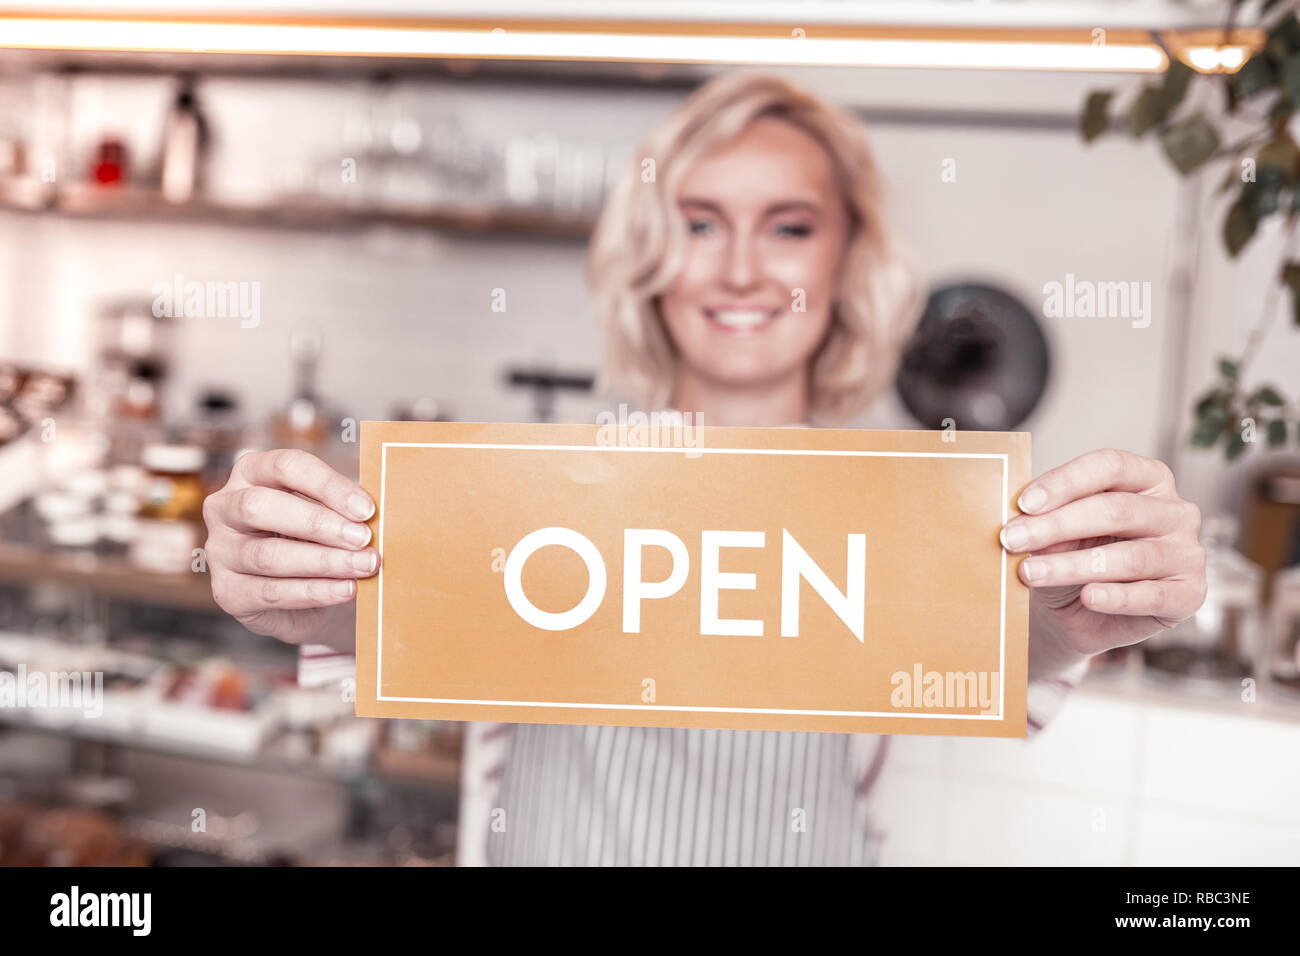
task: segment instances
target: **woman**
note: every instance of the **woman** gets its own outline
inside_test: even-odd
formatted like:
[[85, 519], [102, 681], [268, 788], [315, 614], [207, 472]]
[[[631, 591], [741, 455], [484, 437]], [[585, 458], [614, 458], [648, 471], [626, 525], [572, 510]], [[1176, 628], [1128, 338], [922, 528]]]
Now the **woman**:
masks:
[[[775, 426], [836, 420], [860, 411], [888, 386], [917, 313], [916, 284], [883, 222], [878, 174], [860, 123], [777, 79], [736, 73], [703, 86], [654, 132], [605, 207], [590, 250], [592, 298], [607, 337], [606, 381], [651, 407], [670, 405], [710, 425]], [[743, 731], [520, 725], [511, 728], [496, 818], [506, 823], [483, 835], [496, 863], [872, 863], [877, 847], [860, 799], [882, 765], [885, 737]], [[1022, 512], [1001, 531], [1008, 552], [1034, 555], [1019, 564], [1020, 579], [1031, 587], [1029, 727], [1037, 731], [1095, 653], [1140, 641], [1190, 616], [1203, 600], [1205, 551], [1198, 542], [1200, 510], [1178, 497], [1169, 468], [1157, 461], [1110, 449], [1084, 455], [1031, 481], [1018, 500]], [[276, 451], [241, 457], [227, 485], [205, 502], [208, 559], [216, 601], [252, 630], [288, 641], [352, 646], [354, 579], [375, 573], [379, 559], [365, 524], [375, 507], [361, 487], [305, 453]]]

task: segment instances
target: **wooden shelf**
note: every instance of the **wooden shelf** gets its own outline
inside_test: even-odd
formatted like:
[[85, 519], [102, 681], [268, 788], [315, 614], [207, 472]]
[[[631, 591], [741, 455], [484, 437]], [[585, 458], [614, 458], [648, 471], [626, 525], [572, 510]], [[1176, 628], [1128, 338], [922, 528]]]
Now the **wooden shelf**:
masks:
[[461, 754], [407, 753], [387, 748], [380, 748], [374, 756], [375, 770], [387, 780], [448, 786], [457, 786], [460, 778]]
[[459, 787], [460, 767], [459, 755], [438, 758], [428, 765], [391, 768], [376, 761], [367, 764], [329, 765], [310, 758], [294, 759], [266, 752], [248, 754], [141, 734], [129, 735], [87, 729], [86, 725], [64, 726], [41, 724], [19, 716], [17, 712], [0, 713], [0, 732], [29, 733], [61, 738], [85, 744], [108, 746], [132, 751], [272, 774], [287, 775], [347, 785], [359, 779], [367, 778], [390, 784], [454, 790]]
[[589, 217], [555, 215], [533, 210], [472, 207], [441, 209], [390, 209], [342, 205], [318, 200], [289, 200], [266, 206], [241, 206], [201, 200], [171, 204], [154, 191], [127, 187], [63, 186], [56, 190], [43, 190], [38, 183], [26, 181], [0, 181], [0, 209], [20, 213], [55, 215], [84, 219], [195, 223], [242, 227], [320, 230], [356, 229], [384, 226], [483, 236], [510, 236], [579, 241], [589, 236], [593, 223]]
[[221, 612], [212, 595], [208, 574], [196, 573], [166, 574], [141, 570], [122, 558], [104, 557], [89, 553], [62, 552], [0, 541], [0, 584], [26, 584], [55, 583], [115, 599], [135, 601], [164, 607], [211, 612]]
[[34, 178], [0, 178], [0, 208], [26, 212], [37, 212], [49, 208], [53, 198], [53, 187]]

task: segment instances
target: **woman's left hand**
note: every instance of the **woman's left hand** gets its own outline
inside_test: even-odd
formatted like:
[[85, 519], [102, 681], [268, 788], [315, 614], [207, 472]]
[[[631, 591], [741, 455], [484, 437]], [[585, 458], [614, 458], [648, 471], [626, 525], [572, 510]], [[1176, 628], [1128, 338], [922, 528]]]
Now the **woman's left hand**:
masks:
[[1032, 554], [1019, 564], [1019, 578], [1031, 588], [1031, 642], [1051, 638], [1065, 645], [1058, 650], [1086, 656], [1144, 640], [1191, 616], [1204, 602], [1206, 591], [1206, 552], [1198, 539], [1201, 522], [1200, 508], [1178, 496], [1171, 470], [1162, 462], [1124, 451], [1106, 449], [1089, 452], [1030, 481], [1017, 502], [1023, 514], [1014, 518], [1002, 529], [1001, 541], [1008, 552]]

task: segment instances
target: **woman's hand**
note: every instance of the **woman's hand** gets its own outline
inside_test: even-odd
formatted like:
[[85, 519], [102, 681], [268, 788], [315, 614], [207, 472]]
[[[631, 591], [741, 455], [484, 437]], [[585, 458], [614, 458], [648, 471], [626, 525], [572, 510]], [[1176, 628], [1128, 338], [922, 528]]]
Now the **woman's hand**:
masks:
[[342, 606], [356, 597], [355, 579], [372, 575], [378, 568], [379, 554], [368, 546], [372, 533], [364, 523], [375, 511], [373, 502], [360, 486], [307, 452], [283, 449], [245, 454], [236, 461], [227, 485], [204, 500], [203, 514], [209, 532], [205, 548], [214, 597], [218, 604], [252, 631], [293, 643], [314, 642], [344, 645], [353, 635]]
[[1061, 660], [1091, 656], [1113, 648], [1140, 642], [1189, 617], [1200, 607], [1206, 595], [1206, 553], [1198, 538], [1201, 521], [1200, 508], [1177, 495], [1173, 475], [1165, 463], [1123, 451], [1106, 449], [1090, 452], [1040, 476], [1026, 486], [1017, 503], [1024, 514], [1009, 521], [1002, 531], [1002, 543], [1008, 552], [1033, 554], [1019, 563], [1019, 577], [1031, 590], [1031, 658]]

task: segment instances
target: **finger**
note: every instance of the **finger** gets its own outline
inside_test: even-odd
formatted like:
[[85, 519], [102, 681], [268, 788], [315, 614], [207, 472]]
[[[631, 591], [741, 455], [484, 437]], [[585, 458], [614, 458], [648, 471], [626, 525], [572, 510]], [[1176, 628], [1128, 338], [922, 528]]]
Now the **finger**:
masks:
[[236, 616], [273, 610], [299, 610], [337, 605], [351, 600], [356, 594], [356, 582], [352, 580], [304, 579], [231, 575], [229, 580], [223, 583], [219, 603], [229, 613]]
[[1087, 584], [1081, 591], [1080, 596], [1084, 606], [1102, 613], [1132, 616], [1147, 615], [1171, 622], [1181, 621], [1191, 616], [1199, 606], [1200, 588], [1196, 582], [1175, 578], [1161, 580], [1124, 583]]
[[375, 506], [369, 495], [357, 484], [339, 473], [315, 456], [304, 451], [293, 449], [280, 449], [275, 451], [251, 453], [241, 456], [236, 463], [236, 471], [247, 484], [276, 487], [304, 494], [320, 502], [338, 513], [359, 521], [366, 521], [374, 514]]
[[1040, 514], [1076, 500], [1107, 491], [1122, 491], [1145, 494], [1173, 488], [1173, 475], [1163, 462], [1126, 451], [1111, 449], [1103, 449], [1089, 452], [1043, 474], [1026, 486], [1018, 500], [1020, 510], [1028, 514]]
[[1073, 501], [1044, 515], [1016, 517], [1003, 528], [1000, 539], [1008, 551], [1020, 553], [1034, 551], [1065, 541], [1072, 541], [1095, 537], [1141, 537], [1162, 535], [1178, 528], [1187, 521], [1187, 502], [1124, 492], [1109, 492], [1094, 495], [1081, 501]]
[[1019, 564], [1020, 580], [1033, 587], [1076, 585], [1097, 582], [1126, 582], [1165, 578], [1194, 568], [1198, 546], [1181, 546], [1167, 540], [1151, 540], [1119, 542], [1103, 546], [1045, 555], [1036, 553]]
[[326, 547], [286, 538], [250, 536], [243, 536], [227, 559], [228, 568], [238, 573], [274, 577], [300, 577], [347, 578], [370, 577], [378, 568], [379, 553], [373, 548], [357, 551]]
[[246, 533], [271, 532], [328, 546], [359, 550], [369, 543], [372, 533], [367, 525], [351, 522], [325, 506], [290, 493], [262, 486], [254, 485], [232, 492], [226, 508], [227, 524], [234, 530]]

